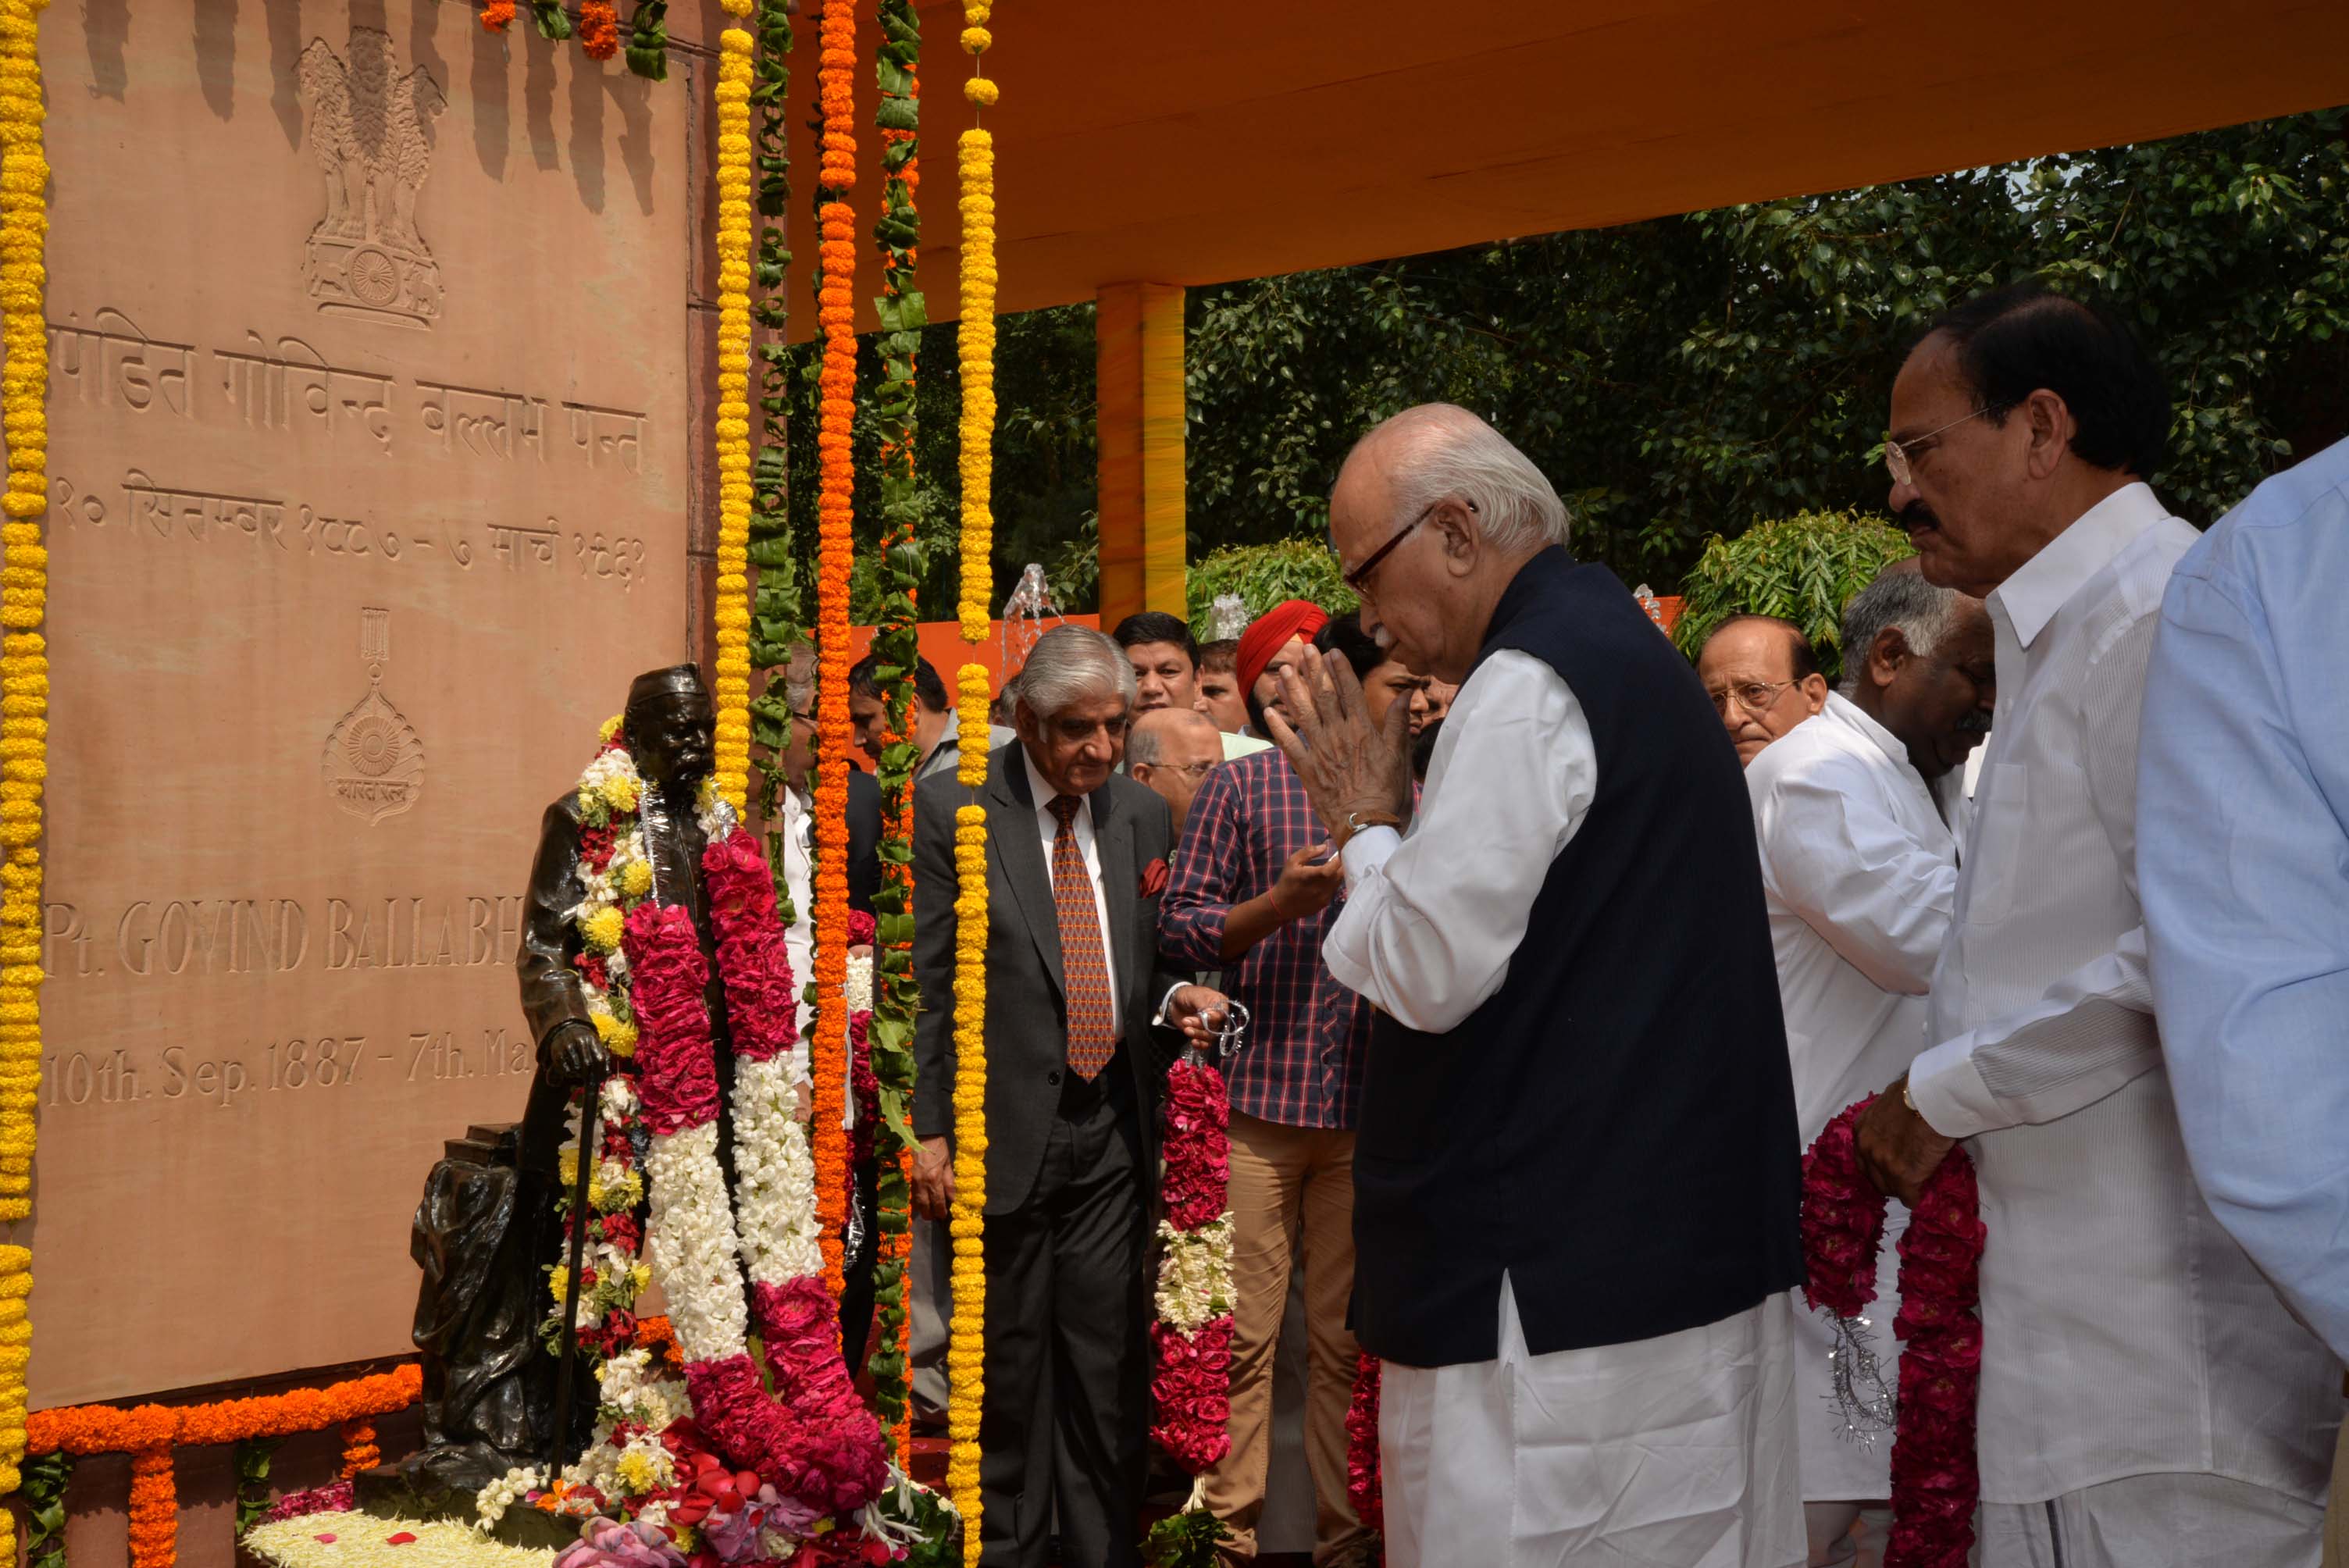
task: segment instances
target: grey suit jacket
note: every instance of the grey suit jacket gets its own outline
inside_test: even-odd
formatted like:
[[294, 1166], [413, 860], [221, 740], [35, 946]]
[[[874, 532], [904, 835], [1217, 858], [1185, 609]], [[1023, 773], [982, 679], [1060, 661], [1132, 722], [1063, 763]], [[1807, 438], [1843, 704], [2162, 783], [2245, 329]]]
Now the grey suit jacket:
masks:
[[[987, 1084], [987, 1213], [1018, 1209], [1033, 1188], [1066, 1072], [1066, 1010], [1057, 907], [1018, 741], [990, 753], [988, 782], [973, 792], [949, 773], [924, 779], [916, 786], [914, 838], [915, 912], [914, 967], [923, 1003], [915, 1035], [917, 1077], [913, 1125], [920, 1137], [952, 1135], [955, 1068], [953, 980], [959, 885], [954, 857], [955, 812], [964, 804], [981, 804], [988, 814]], [[1173, 838], [1169, 810], [1154, 791], [1114, 776], [1091, 798], [1123, 1038], [1123, 1068], [1133, 1076], [1143, 1143], [1145, 1183], [1155, 1185], [1159, 1089], [1180, 1040], [1150, 1023], [1167, 987], [1187, 979], [1161, 962], [1155, 946], [1158, 895], [1142, 896], [1142, 878], [1153, 862], [1168, 858]]]

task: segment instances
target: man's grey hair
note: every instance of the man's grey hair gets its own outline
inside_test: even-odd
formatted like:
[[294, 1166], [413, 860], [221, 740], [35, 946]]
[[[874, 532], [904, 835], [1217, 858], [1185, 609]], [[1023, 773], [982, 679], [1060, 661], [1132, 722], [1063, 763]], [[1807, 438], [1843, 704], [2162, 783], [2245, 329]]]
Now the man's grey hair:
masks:
[[1844, 609], [1841, 630], [1843, 665], [1838, 691], [1847, 698], [1857, 689], [1865, 675], [1871, 647], [1887, 627], [1899, 628], [1912, 653], [1931, 656], [1950, 630], [1960, 605], [1956, 590], [1933, 585], [1916, 571], [1887, 571], [1852, 597]]
[[781, 677], [786, 700], [792, 713], [811, 712], [815, 700], [819, 669], [817, 653], [812, 645], [803, 641], [797, 641], [791, 645]]
[[1406, 525], [1443, 500], [1457, 499], [1471, 505], [1484, 541], [1499, 550], [1511, 551], [1535, 543], [1567, 545], [1572, 519], [1550, 481], [1526, 456], [1483, 418], [1454, 404], [1430, 403], [1405, 409], [1377, 425], [1355, 444], [1355, 452], [1381, 438], [1400, 438], [1407, 444], [1391, 461], [1392, 486], [1398, 511], [1396, 527]]
[[[1158, 766], [1164, 755], [1164, 730], [1177, 725], [1194, 722], [1213, 727], [1213, 721], [1196, 710], [1165, 708], [1137, 716], [1128, 733], [1124, 755], [1129, 770], [1135, 765]], [[1164, 725], [1147, 722], [1162, 714], [1169, 716], [1171, 723]]]
[[1081, 700], [1118, 695], [1131, 707], [1136, 696], [1136, 680], [1125, 654], [1111, 637], [1089, 628], [1063, 624], [1044, 634], [1031, 649], [1015, 685], [1017, 703], [1047, 721]]

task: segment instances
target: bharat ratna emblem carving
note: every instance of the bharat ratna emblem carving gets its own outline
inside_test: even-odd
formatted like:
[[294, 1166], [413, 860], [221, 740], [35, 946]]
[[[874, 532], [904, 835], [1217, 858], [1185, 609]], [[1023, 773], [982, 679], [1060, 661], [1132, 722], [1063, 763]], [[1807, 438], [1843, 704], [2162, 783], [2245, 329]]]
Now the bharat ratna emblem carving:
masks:
[[360, 658], [368, 666], [370, 688], [361, 701], [338, 719], [328, 733], [322, 758], [322, 773], [335, 804], [372, 826], [389, 816], [409, 810], [420, 796], [425, 763], [424, 750], [415, 729], [381, 691], [382, 673], [389, 659], [388, 610], [369, 608], [361, 611]]
[[347, 64], [321, 38], [313, 38], [299, 58], [299, 95], [309, 110], [309, 137], [325, 181], [326, 213], [307, 238], [305, 287], [321, 312], [360, 315], [409, 326], [428, 327], [440, 316], [443, 289], [437, 265], [416, 224], [416, 203], [432, 156], [432, 123], [448, 107], [442, 90], [421, 65], [404, 75], [395, 74], [391, 39], [382, 30], [355, 26], [350, 32]]

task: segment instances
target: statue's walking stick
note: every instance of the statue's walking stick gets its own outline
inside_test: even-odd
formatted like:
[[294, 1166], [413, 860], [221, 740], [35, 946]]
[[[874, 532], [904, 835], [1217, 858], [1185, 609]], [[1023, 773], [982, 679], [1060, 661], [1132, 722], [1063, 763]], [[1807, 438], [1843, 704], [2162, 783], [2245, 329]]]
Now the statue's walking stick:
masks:
[[579, 1150], [569, 1215], [568, 1268], [559, 1360], [560, 1367], [547, 1461], [547, 1484], [551, 1486], [561, 1471], [563, 1453], [568, 1439], [577, 1354], [577, 1327], [591, 1179], [595, 1159], [595, 1139], [600, 1119], [600, 1093], [605, 1073], [599, 1068], [586, 1078], [582, 1100]]

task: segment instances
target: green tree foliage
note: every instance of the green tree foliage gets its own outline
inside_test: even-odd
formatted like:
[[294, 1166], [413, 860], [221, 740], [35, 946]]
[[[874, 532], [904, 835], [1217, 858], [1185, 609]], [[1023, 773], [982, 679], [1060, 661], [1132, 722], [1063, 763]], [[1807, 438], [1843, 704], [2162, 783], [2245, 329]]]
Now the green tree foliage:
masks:
[[[2144, 335], [2168, 376], [2177, 407], [2170, 457], [2155, 483], [2180, 513], [2207, 523], [2267, 474], [2349, 430], [2349, 157], [2340, 109], [2173, 139], [1878, 187], [1195, 290], [1188, 300], [1188, 480], [1193, 561], [1216, 548], [1321, 536], [1334, 469], [1361, 429], [1399, 407], [1435, 397], [1487, 416], [1548, 472], [1577, 514], [1578, 552], [1666, 591], [1694, 565], [1710, 535], [1736, 536], [1755, 519], [1882, 507], [1888, 488], [1878, 459], [1892, 375], [1923, 323], [1951, 303], [2030, 273], [2118, 308]], [[1006, 317], [999, 359], [1003, 419], [997, 448], [998, 596], [1027, 560], [1043, 561], [1061, 589], [1081, 588], [1093, 498], [1094, 351], [1091, 306]], [[926, 331], [921, 355], [921, 471], [936, 496], [925, 604], [949, 591], [956, 482], [952, 326]], [[796, 442], [792, 503], [802, 541], [813, 539], [812, 451]], [[802, 381], [802, 428], [812, 428], [812, 381]], [[874, 515], [861, 484], [860, 529]]]
[[1850, 512], [1805, 512], [1785, 519], [1757, 522], [1733, 539], [1712, 536], [1683, 586], [1685, 601], [1674, 641], [1692, 660], [1713, 629], [1733, 614], [1751, 613], [1777, 616], [1798, 626], [1809, 641], [1829, 682], [1837, 680], [1840, 668], [1840, 627], [1843, 605], [1888, 564], [1914, 553], [1905, 533], [1879, 516]]
[[1191, 565], [1186, 581], [1188, 618], [1195, 632], [1207, 624], [1207, 614], [1216, 596], [1237, 594], [1253, 618], [1289, 598], [1307, 599], [1339, 615], [1357, 608], [1359, 600], [1340, 579], [1336, 560], [1325, 545], [1318, 540], [1291, 539], [1258, 544], [1220, 547]]

